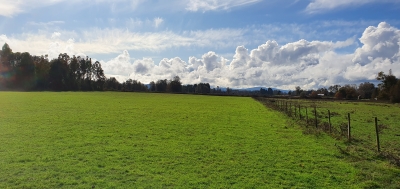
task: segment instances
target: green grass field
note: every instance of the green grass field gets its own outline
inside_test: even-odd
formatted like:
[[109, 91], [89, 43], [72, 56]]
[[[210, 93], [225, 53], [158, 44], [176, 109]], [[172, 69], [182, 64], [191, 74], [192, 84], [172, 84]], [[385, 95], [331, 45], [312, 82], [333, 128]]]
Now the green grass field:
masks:
[[338, 142], [326, 135], [303, 135], [301, 128], [281, 113], [266, 108], [260, 103], [250, 98], [160, 94], [99, 92], [77, 93], [72, 92], [60, 93], [45, 92], [35, 93], [3, 92], [0, 95], [0, 188], [89, 188], [93, 187], [98, 188], [292, 188], [352, 188], [375, 187], [394, 188], [399, 186], [400, 171], [383, 160], [366, 161], [365, 166], [376, 164], [376, 169], [365, 171], [363, 167], [350, 161], [333, 145]]
[[[353, 139], [353, 143], [367, 148], [371, 151], [377, 151], [376, 137], [375, 118], [376, 116], [378, 119], [378, 123], [381, 148], [382, 152], [389, 152], [394, 154], [400, 158], [400, 105], [398, 104], [377, 103], [362, 101], [358, 102], [352, 101], [333, 101], [319, 100], [315, 101], [309, 100], [290, 100], [284, 102], [286, 106], [286, 102], [296, 106], [301, 105], [301, 112], [304, 118], [306, 114], [305, 107], [308, 107], [308, 115], [310, 120], [314, 120], [313, 107], [317, 106], [317, 112], [318, 122], [321, 123], [328, 124], [328, 109], [331, 113], [331, 123], [335, 130], [340, 132], [340, 125], [347, 126], [348, 122], [348, 113], [350, 113], [351, 127], [351, 134]], [[292, 111], [294, 113], [293, 108]]]
[[[303, 125], [304, 133], [319, 134], [325, 126], [325, 132], [337, 139], [335, 143], [340, 143], [345, 146], [340, 146], [340, 151], [346, 155], [346, 159], [355, 167], [362, 170], [360, 175], [365, 179], [373, 178], [376, 182], [370, 184], [376, 184], [375, 188], [381, 185], [376, 183], [387, 183], [400, 178], [399, 170], [400, 156], [400, 108], [399, 104], [378, 103], [365, 101], [340, 101], [324, 100], [278, 99], [256, 98], [262, 103], [270, 107], [283, 112], [288, 115], [287, 119], [292, 119], [295, 123]], [[381, 152], [377, 152], [375, 120], [376, 116], [378, 119], [378, 123], [380, 140]], [[351, 127], [351, 142], [348, 142], [347, 135], [348, 113], [350, 113]], [[316, 106], [318, 123], [318, 129], [315, 129], [314, 114], [314, 108]], [[328, 109], [331, 113], [331, 122], [333, 129], [329, 130]], [[399, 189], [400, 185], [397, 181], [394, 185], [384, 186], [384, 188], [394, 187]], [[392, 165], [388, 167], [385, 163], [381, 164], [382, 161], [390, 162]], [[298, 111], [300, 105], [302, 117], [301, 121]], [[306, 125], [306, 112], [308, 112], [308, 117], [309, 123]], [[344, 133], [340, 134], [342, 132], [340, 127], [345, 129]], [[288, 105], [288, 112], [286, 112], [286, 102]], [[297, 108], [296, 114], [294, 108]]]

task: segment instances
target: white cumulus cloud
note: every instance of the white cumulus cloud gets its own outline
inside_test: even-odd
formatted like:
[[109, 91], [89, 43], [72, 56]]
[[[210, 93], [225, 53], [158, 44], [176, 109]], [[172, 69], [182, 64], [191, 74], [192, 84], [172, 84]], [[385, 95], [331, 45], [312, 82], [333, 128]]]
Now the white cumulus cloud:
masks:
[[[400, 75], [400, 52], [399, 48], [400, 40], [399, 29], [393, 27], [383, 21], [377, 27], [373, 26], [367, 28], [362, 35], [359, 42], [363, 44], [352, 53], [343, 54], [335, 52], [338, 49], [347, 47], [355, 43], [354, 39], [349, 39], [345, 41], [313, 41], [301, 40], [281, 45], [277, 41], [270, 40], [254, 49], [249, 50], [244, 46], [238, 46], [231, 61], [211, 51], [206, 53], [200, 58], [190, 57], [187, 62], [180, 58], [164, 59], [157, 63], [150, 59], [121, 61], [124, 65], [117, 66], [124, 70], [125, 75], [130, 73], [130, 77], [146, 83], [160, 79], [171, 79], [175, 76], [179, 76], [185, 84], [190, 84], [202, 82], [208, 82], [213, 86], [239, 87], [237, 88], [260, 86], [287, 89], [294, 89], [296, 85], [306, 89], [325, 87], [336, 84], [357, 84], [364, 81], [374, 81], [378, 72], [393, 69], [393, 74]], [[119, 74], [110, 70], [109, 65], [115, 64], [115, 60], [103, 63], [106, 73]]]
[[373, 26], [368, 27], [364, 32], [361, 38], [360, 37], [360, 42], [364, 44], [362, 47], [356, 50], [355, 55], [353, 62], [359, 63], [363, 65], [370, 63], [373, 59], [378, 58], [388, 59], [393, 62], [394, 61], [398, 61], [399, 56], [400, 40], [400, 30], [396, 28], [392, 27], [386, 22], [381, 22], [377, 27]]

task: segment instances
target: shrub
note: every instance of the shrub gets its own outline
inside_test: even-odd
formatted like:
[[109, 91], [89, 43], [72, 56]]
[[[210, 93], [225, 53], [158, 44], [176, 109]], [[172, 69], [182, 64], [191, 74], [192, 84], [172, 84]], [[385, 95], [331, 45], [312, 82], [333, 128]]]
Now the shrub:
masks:
[[305, 93], [304, 91], [300, 93], [300, 98], [306, 98], [307, 94], [306, 96], [306, 91]]

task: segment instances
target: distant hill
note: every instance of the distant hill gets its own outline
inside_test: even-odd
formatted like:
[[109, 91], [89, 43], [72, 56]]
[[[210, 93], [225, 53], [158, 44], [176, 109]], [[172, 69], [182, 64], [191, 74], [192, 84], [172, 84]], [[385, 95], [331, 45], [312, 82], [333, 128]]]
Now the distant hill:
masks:
[[[260, 91], [261, 88], [266, 89], [268, 89], [268, 87], [252, 87], [250, 88], [229, 88], [232, 90], [247, 91]], [[287, 93], [291, 90], [286, 90], [274, 88], [271, 89], [274, 90], [279, 90], [284, 93]], [[225, 92], [226, 90], [227, 92], [227, 87], [220, 87], [220, 90]], [[150, 84], [145, 84], [145, 87], [146, 85], [149, 90], [150, 88]], [[217, 88], [212, 86], [211, 88]]]
[[[260, 89], [267, 89], [270, 87], [253, 87], [249, 88], [232, 88], [233, 90], [248, 91], [260, 91]], [[282, 92], [286, 93], [290, 91], [291, 90], [286, 90], [275, 88], [270, 88], [275, 91], [276, 90], [280, 90]]]

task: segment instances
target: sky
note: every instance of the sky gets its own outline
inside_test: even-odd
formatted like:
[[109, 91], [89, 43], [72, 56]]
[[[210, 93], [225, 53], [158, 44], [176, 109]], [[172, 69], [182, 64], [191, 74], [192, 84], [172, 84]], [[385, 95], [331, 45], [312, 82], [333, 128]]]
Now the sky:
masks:
[[291, 90], [298, 86], [304, 89], [315, 89], [332, 85], [357, 84], [364, 82], [376, 82], [377, 73], [381, 71], [388, 73], [391, 68], [395, 76], [400, 77], [400, 0], [165, 0], [13, 0], [0, 0], [0, 44], [8, 43], [13, 52], [28, 52], [34, 55], [47, 55], [51, 58], [57, 58], [60, 53], [79, 56], [88, 56], [101, 63], [107, 77], [115, 77], [121, 82], [130, 78], [146, 83], [163, 79], [171, 79], [175, 76], [179, 76], [184, 84], [209, 83], [213, 86], [237, 88], [268, 87]]

